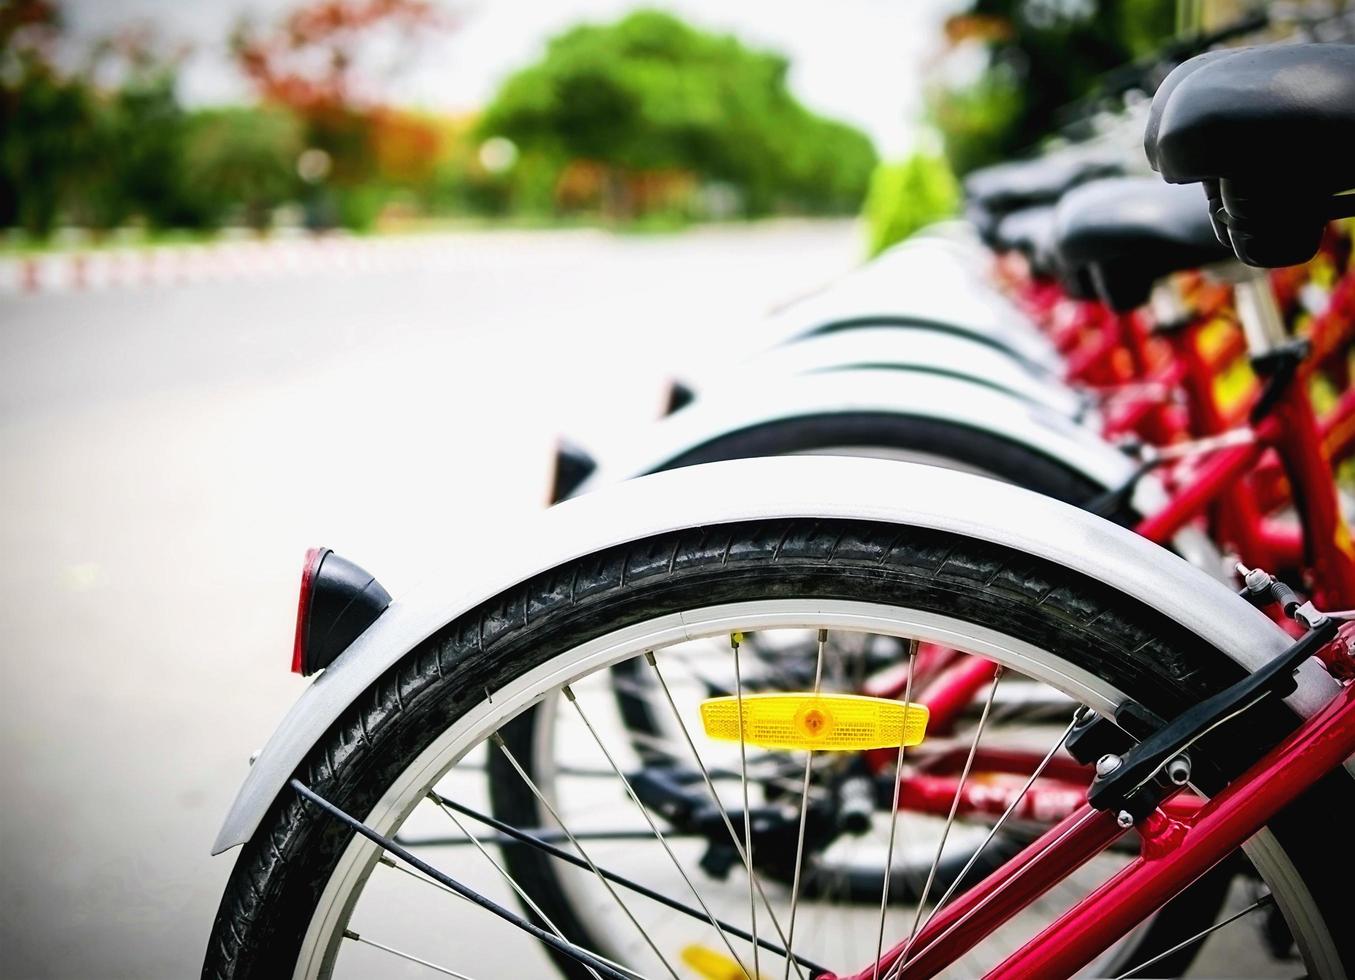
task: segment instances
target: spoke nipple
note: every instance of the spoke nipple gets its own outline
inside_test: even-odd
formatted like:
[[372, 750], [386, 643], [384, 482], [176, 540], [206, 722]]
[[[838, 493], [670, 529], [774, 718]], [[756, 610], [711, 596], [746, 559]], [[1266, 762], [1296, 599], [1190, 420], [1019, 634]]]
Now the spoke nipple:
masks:
[[570, 686], [566, 684], [561, 689], [566, 699], [572, 703], [576, 701], [575, 695]]
[[498, 747], [502, 749], [506, 747], [500, 734], [497, 731], [490, 734], [489, 737], [490, 741], [494, 743]]
[[656, 667], [656, 660], [653, 651], [646, 651], [644, 655], [646, 662], [652, 667]]
[[818, 629], [818, 643], [826, 643], [828, 636], [828, 631], [825, 629]]
[[1117, 814], [1116, 821], [1118, 826], [1127, 830], [1135, 825], [1134, 817], [1127, 811], [1122, 810]]
[[392, 868], [396, 868], [397, 866], [396, 862], [387, 855], [383, 853], [378, 859], [379, 864]]
[[1184, 785], [1190, 780], [1191, 768], [1189, 760], [1183, 756], [1178, 756], [1169, 762], [1166, 767], [1166, 774], [1171, 783], [1178, 786]]
[[744, 638], [742, 632], [734, 632], [730, 634], [730, 639], [731, 647], [737, 650], [742, 643]]
[[359, 941], [361, 938], [359, 934], [349, 929], [345, 929], [343, 932], [343, 937], [350, 940]]
[[1122, 764], [1122, 759], [1118, 755], [1112, 754], [1106, 754], [1099, 758], [1095, 765], [1095, 769], [1097, 776], [1106, 776], [1116, 771]]

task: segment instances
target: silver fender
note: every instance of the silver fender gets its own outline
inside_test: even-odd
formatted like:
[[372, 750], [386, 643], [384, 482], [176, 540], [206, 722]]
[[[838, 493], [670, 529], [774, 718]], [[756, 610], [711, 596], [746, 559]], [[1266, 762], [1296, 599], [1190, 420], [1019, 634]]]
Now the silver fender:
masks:
[[[652, 424], [640, 438], [629, 438], [612, 452], [599, 453], [599, 466], [581, 487], [580, 492], [661, 469], [680, 456], [715, 439], [756, 426], [793, 419], [859, 413], [914, 416], [978, 429], [1039, 451], [1103, 487], [1117, 486], [1133, 472], [1134, 462], [1092, 430], [1051, 409], [969, 380], [911, 371], [863, 368], [763, 379], [756, 373], [737, 375], [720, 387], [704, 393], [685, 408]], [[1154, 509], [1161, 499], [1160, 495], [1143, 498], [1142, 510]], [[1156, 485], [1145, 480], [1146, 494]]]
[[725, 384], [741, 384], [746, 377], [762, 379], [852, 368], [907, 370], [961, 377], [1008, 393], [1043, 406], [1075, 420], [1087, 419], [1092, 402], [1054, 375], [1007, 352], [967, 337], [923, 328], [889, 327], [863, 327], [855, 329], [815, 335], [776, 346], [749, 358], [732, 380], [727, 371], [710, 379], [695, 378], [694, 386], [699, 393], [716, 389], [722, 378]]
[[[484, 554], [458, 554], [457, 572], [395, 601], [300, 697], [256, 759], [229, 812], [212, 850], [215, 854], [248, 841], [296, 768], [344, 711], [394, 663], [437, 630], [485, 600], [541, 572], [587, 554], [662, 533], [738, 521], [788, 518], [855, 519], [948, 531], [1033, 554], [1088, 575], [1132, 595], [1210, 642], [1251, 670], [1285, 649], [1289, 637], [1258, 610], [1183, 560], [1124, 529], [1072, 507], [1022, 489], [972, 475], [886, 460], [802, 456], [730, 461], [680, 469], [608, 487], [523, 520], [512, 530], [515, 546]], [[1335, 684], [1309, 663], [1290, 702], [1301, 713], [1311, 713], [1335, 693]]]
[[930, 325], [937, 329], [962, 333], [1008, 349], [1052, 371], [1059, 371], [1063, 362], [1054, 347], [1018, 309], [994, 289], [984, 276], [950, 253], [947, 249], [919, 244], [906, 249], [894, 250], [836, 281], [824, 289], [786, 307], [755, 328], [764, 347], [799, 336], [868, 323]]

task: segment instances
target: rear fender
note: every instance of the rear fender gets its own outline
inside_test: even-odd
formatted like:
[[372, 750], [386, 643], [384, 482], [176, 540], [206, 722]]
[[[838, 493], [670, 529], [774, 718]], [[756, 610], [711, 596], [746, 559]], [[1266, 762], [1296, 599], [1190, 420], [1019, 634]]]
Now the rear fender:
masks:
[[[981, 477], [928, 467], [875, 459], [801, 456], [729, 461], [681, 469], [615, 485], [548, 510], [513, 527], [512, 539], [533, 546], [456, 555], [456, 572], [396, 601], [305, 690], [254, 762], [212, 849], [215, 854], [248, 841], [288, 780], [343, 713], [391, 667], [433, 633], [493, 596], [542, 572], [588, 554], [668, 532], [742, 521], [790, 518], [852, 519], [947, 531], [1023, 551], [1076, 570], [1134, 596], [1208, 641], [1250, 670], [1284, 650], [1290, 640], [1280, 628], [1229, 589], [1171, 553], [1122, 528], [1047, 497]], [[1315, 710], [1335, 693], [1335, 683], [1311, 663], [1299, 672], [1300, 688], [1287, 700], [1301, 714]]]
[[[731, 434], [773, 423], [848, 415], [878, 415], [915, 417], [982, 431], [1059, 461], [1101, 488], [1118, 487], [1136, 468], [1132, 460], [1089, 428], [1047, 407], [999, 390], [988, 383], [923, 371], [859, 368], [789, 376], [763, 386], [756, 371], [735, 377], [676, 413], [653, 424], [641, 439], [629, 439], [614, 452], [601, 454], [599, 467], [580, 487], [580, 492], [662, 469], [696, 449]], [[1141, 511], [1155, 508], [1162, 498], [1154, 483], [1145, 482]]]
[[[735, 385], [748, 376], [757, 379], [848, 369], [876, 368], [938, 374], [985, 385], [1043, 406], [1075, 420], [1088, 416], [1090, 400], [1064, 383], [1058, 376], [1017, 354], [961, 334], [942, 332], [926, 327], [863, 327], [817, 334], [775, 346], [752, 357], [741, 365]], [[697, 388], [715, 390], [727, 377], [722, 375], [696, 381]]]

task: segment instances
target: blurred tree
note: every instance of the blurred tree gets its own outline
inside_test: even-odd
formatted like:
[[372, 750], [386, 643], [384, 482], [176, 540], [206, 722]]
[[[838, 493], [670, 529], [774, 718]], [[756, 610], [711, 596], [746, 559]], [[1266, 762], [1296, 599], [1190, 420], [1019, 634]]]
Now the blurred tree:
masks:
[[960, 188], [945, 158], [932, 154], [918, 153], [901, 162], [880, 164], [872, 176], [864, 210], [867, 226], [869, 255], [873, 256], [924, 227], [954, 214], [960, 201]]
[[[327, 175], [310, 192], [317, 196], [332, 195], [337, 201], [313, 211], [336, 211], [343, 223], [354, 228], [370, 227], [380, 209], [383, 193], [375, 184], [379, 165], [373, 138], [374, 120], [382, 114], [382, 99], [374, 80], [387, 76], [408, 59], [410, 48], [424, 31], [449, 27], [448, 16], [429, 0], [310, 0], [271, 28], [241, 21], [230, 40], [238, 63], [266, 103], [287, 107], [303, 121], [307, 146], [324, 151], [332, 165]], [[372, 64], [374, 53], [384, 56], [385, 68]]]
[[846, 210], [858, 205], [876, 156], [867, 138], [853, 128], [815, 116], [792, 96], [786, 84], [787, 62], [781, 55], [748, 49], [735, 38], [701, 31], [666, 13], [639, 10], [612, 24], [576, 26], [550, 40], [543, 60], [509, 77], [483, 115], [481, 135], [507, 137], [532, 156], [554, 159], [561, 172], [568, 161], [593, 161], [609, 168], [604, 196], [609, 212], [625, 217], [636, 209], [632, 184], [646, 171], [688, 170], [703, 179], [726, 181], [741, 191], [747, 213], [763, 213], [781, 205], [818, 210]]
[[18, 225], [36, 238], [46, 237], [55, 226], [63, 202], [88, 155], [85, 136], [91, 124], [92, 106], [88, 86], [55, 70], [50, 52], [61, 25], [55, 5], [37, 0], [18, 0], [0, 4], [0, 227]]
[[270, 225], [274, 209], [298, 196], [297, 160], [305, 146], [303, 128], [296, 116], [282, 107], [243, 108], [235, 107], [204, 110], [194, 114], [189, 123], [181, 164], [186, 197], [204, 225], [219, 226], [237, 209], [245, 224], [262, 231]]
[[977, 79], [964, 86], [936, 89], [931, 98], [933, 115], [942, 133], [947, 154], [958, 173], [1005, 158], [1038, 142], [1053, 130], [1055, 110], [1090, 92], [1100, 74], [1152, 51], [1174, 34], [1177, 0], [974, 0], [967, 13], [955, 16], [947, 24], [947, 36], [953, 46], [982, 45], [986, 50], [986, 67]]

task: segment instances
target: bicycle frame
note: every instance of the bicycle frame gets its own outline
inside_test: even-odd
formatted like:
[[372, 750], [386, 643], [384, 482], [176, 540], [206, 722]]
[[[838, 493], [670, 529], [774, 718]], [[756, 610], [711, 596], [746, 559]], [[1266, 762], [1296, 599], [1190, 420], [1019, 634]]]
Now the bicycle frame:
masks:
[[[1187, 395], [1190, 429], [1198, 435], [1235, 434], [1244, 443], [1219, 449], [1179, 482], [1166, 506], [1134, 527], [1138, 534], [1165, 546], [1186, 526], [1207, 512], [1216, 539], [1233, 546], [1248, 564], [1270, 568], [1300, 569], [1314, 581], [1314, 601], [1327, 608], [1355, 608], [1355, 548], [1340, 510], [1332, 479], [1332, 462], [1355, 449], [1355, 392], [1347, 391], [1319, 424], [1308, 395], [1308, 379], [1314, 371], [1328, 369], [1355, 335], [1355, 277], [1347, 276], [1337, 284], [1329, 313], [1314, 326], [1311, 355], [1260, 423], [1241, 430], [1232, 427], [1249, 406], [1219, 406], [1212, 387], [1218, 370], [1245, 350], [1235, 330], [1214, 351], [1206, 351], [1200, 339], [1220, 310], [1217, 290], [1194, 320], [1170, 339], [1174, 357], [1156, 377], [1164, 384], [1181, 386]], [[992, 665], [980, 658], [959, 656], [924, 688], [919, 700], [930, 706], [932, 731], [946, 732], [992, 680]], [[1122, 343], [1134, 367], [1143, 373], [1153, 361], [1143, 323], [1133, 314], [1119, 317], [1098, 357]], [[1299, 514], [1301, 533], [1274, 524], [1265, 513], [1282, 502], [1274, 489], [1264, 503], [1244, 478], [1273, 482], [1277, 474]], [[914, 777], [900, 776], [901, 794], [922, 811], [956, 789], [954, 780], [917, 783]], [[1060, 812], [1061, 788], [1031, 787], [1042, 813]], [[876, 696], [903, 697], [902, 674], [877, 681], [867, 692]], [[966, 813], [988, 813], [983, 799], [961, 798], [959, 806]], [[1137, 422], [1162, 403], [1142, 400], [1134, 417]], [[1278, 474], [1268, 473], [1272, 450], [1278, 461]], [[890, 760], [870, 759], [883, 770]]]
[[[1355, 554], [1336, 496], [1327, 444], [1349, 442], [1348, 430], [1355, 426], [1355, 399], [1344, 397], [1325, 426], [1328, 432], [1342, 434], [1337, 441], [1325, 436], [1316, 423], [1302, 375], [1284, 389], [1268, 416], [1251, 429], [1247, 443], [1218, 451], [1200, 466], [1193, 479], [1178, 489], [1164, 509], [1140, 522], [1134, 530], [1162, 545], [1208, 508], [1214, 508], [1221, 538], [1236, 547], [1248, 563], [1277, 567], [1292, 567], [1299, 562], [1316, 578], [1315, 596], [1320, 605], [1347, 608], [1355, 603]], [[1248, 491], [1239, 481], [1255, 469], [1270, 449], [1276, 451], [1287, 475], [1304, 532], [1300, 552], [1296, 554], [1295, 539], [1270, 529]]]
[[[1321, 711], [1307, 720], [1191, 816], [1174, 807], [1151, 815], [1140, 826], [1142, 854], [988, 973], [989, 978], [1071, 975], [1091, 962], [1152, 913], [1243, 844], [1283, 808], [1355, 752], [1355, 686], [1347, 686]], [[876, 963], [844, 980], [867, 980], [884, 975], [904, 959], [898, 980], [929, 977], [977, 944], [1060, 881], [1124, 835], [1113, 814], [1082, 805], [997, 870], [936, 913], [912, 941], [899, 942]]]

